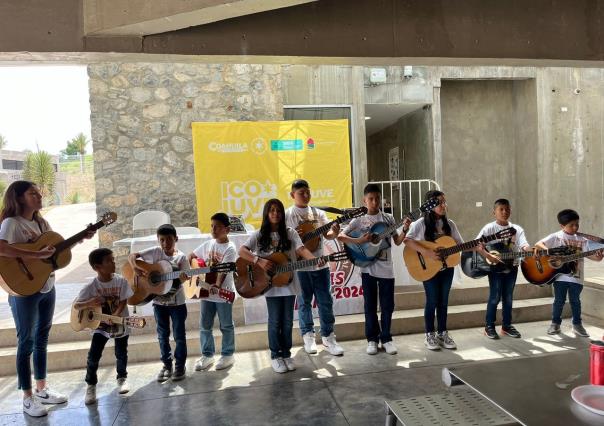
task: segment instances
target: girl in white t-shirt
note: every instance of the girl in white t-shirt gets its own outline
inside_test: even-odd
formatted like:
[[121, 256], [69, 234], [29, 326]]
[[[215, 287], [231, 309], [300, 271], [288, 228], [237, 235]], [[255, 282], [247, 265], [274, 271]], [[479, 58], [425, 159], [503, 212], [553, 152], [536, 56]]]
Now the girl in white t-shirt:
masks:
[[[453, 278], [454, 268], [450, 267], [440, 271], [432, 278], [423, 282], [426, 298], [424, 315], [426, 336], [424, 345], [431, 350], [437, 350], [441, 347], [449, 349], [456, 349], [456, 344], [447, 331], [447, 322], [448, 300]], [[454, 222], [447, 218], [447, 205], [444, 192], [432, 190], [426, 193], [426, 200], [437, 198], [441, 203], [421, 218], [412, 223], [404, 241], [405, 245], [417, 251], [427, 258], [438, 260], [439, 256], [436, 252], [421, 245], [415, 241], [433, 241], [444, 235], [450, 236], [459, 244], [464, 242]], [[435, 330], [434, 323], [435, 315], [437, 320], [437, 334]]]
[[[276, 264], [263, 257], [278, 251], [286, 253], [291, 261], [295, 261], [298, 256], [307, 259], [314, 259], [315, 257], [309, 250], [305, 248], [297, 232], [293, 229], [286, 226], [285, 217], [285, 210], [282, 202], [277, 199], [269, 199], [263, 207], [263, 218], [260, 230], [251, 235], [247, 242], [240, 248], [239, 255], [244, 259], [256, 263], [266, 271], [273, 269]], [[291, 358], [293, 315], [296, 295], [300, 293], [295, 276], [293, 282], [284, 287], [274, 287], [265, 293], [268, 312], [268, 336], [273, 370], [278, 373], [282, 373], [295, 370], [294, 360]]]
[[[8, 300], [16, 327], [18, 342], [16, 367], [18, 379], [18, 386], [23, 392], [23, 411], [34, 418], [47, 415], [47, 409], [41, 404], [57, 404], [67, 402], [67, 397], [49, 389], [46, 384], [46, 370], [48, 338], [54, 312], [55, 301], [54, 274], [52, 274], [39, 292], [29, 296], [9, 296]], [[17, 243], [25, 243], [34, 241], [43, 233], [51, 230], [50, 225], [41, 216], [42, 196], [37, 186], [30, 181], [14, 181], [7, 189], [4, 196], [4, 204], [0, 217], [0, 256], [27, 259], [42, 259], [52, 257], [55, 251], [55, 247], [45, 247], [38, 251], [21, 249], [11, 245]], [[36, 381], [36, 390], [32, 393], [32, 385], [30, 361], [33, 352], [34, 377]], [[90, 238], [95, 233], [91, 232], [86, 237]]]

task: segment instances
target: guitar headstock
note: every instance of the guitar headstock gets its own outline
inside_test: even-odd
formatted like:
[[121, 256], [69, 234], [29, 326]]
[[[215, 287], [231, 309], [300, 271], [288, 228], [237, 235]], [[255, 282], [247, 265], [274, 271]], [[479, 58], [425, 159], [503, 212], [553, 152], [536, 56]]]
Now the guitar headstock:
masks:
[[213, 272], [222, 273], [231, 272], [236, 270], [236, 264], [233, 262], [224, 262], [226, 263], [221, 263], [214, 265], [210, 267], [212, 273]]
[[346, 251], [341, 251], [339, 252], [333, 253], [329, 255], [328, 256], [329, 261], [335, 262], [338, 261], [343, 261], [350, 260]]
[[101, 220], [105, 226], [107, 226], [113, 223], [117, 220], [117, 214], [114, 212], [106, 212], [101, 216]]
[[127, 325], [133, 328], [144, 328], [146, 325], [146, 319], [142, 317], [126, 317], [125, 320], [126, 325]]
[[516, 229], [512, 227], [501, 230], [494, 234], [494, 238], [492, 239], [505, 239], [510, 238], [516, 234]]
[[348, 211], [347, 213], [342, 216], [346, 218], [345, 220], [347, 220], [353, 218], [357, 218], [362, 216], [366, 214], [368, 210], [365, 206], [363, 206]]
[[422, 204], [419, 209], [423, 213], [429, 212], [441, 204], [441, 202], [438, 198], [434, 197], [429, 199]]

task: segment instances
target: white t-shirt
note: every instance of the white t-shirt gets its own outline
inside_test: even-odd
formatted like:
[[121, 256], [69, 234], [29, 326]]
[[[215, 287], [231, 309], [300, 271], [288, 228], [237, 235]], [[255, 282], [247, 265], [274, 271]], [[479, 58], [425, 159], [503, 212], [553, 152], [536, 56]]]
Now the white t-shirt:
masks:
[[511, 240], [511, 242], [515, 248], [519, 249], [523, 249], [525, 247], [529, 247], [529, 244], [526, 238], [524, 229], [520, 226], [516, 224], [509, 222], [507, 226], [500, 225], [495, 221], [494, 221], [485, 225], [478, 234], [476, 238], [479, 238], [483, 236], [487, 236], [491, 235], [508, 228], [512, 227], [516, 230], [516, 234], [511, 237], [511, 238], [503, 240], [494, 240], [490, 242], [494, 243], [503, 242], [507, 242], [507, 240]]
[[[583, 251], [588, 251], [598, 248], [598, 245], [581, 236], [568, 234], [561, 230], [547, 236], [538, 242], [549, 248], [564, 246], [569, 246], [579, 248]], [[576, 261], [576, 268], [575, 273], [561, 275], [554, 281], [561, 281], [577, 283], [582, 285], [584, 278], [584, 259], [582, 258]]]
[[[173, 256], [169, 256], [165, 254], [161, 247], [157, 246], [140, 251], [139, 254], [144, 261], [150, 263], [156, 263], [162, 260], [169, 261], [173, 268], [180, 270], [188, 270], [190, 267], [186, 255], [182, 252], [176, 249]], [[186, 303], [186, 298], [184, 293], [184, 289], [181, 285], [174, 293], [171, 292], [165, 295], [155, 297], [153, 300], [153, 304], [168, 306], [181, 305]]]
[[[231, 241], [224, 243], [219, 243], [214, 239], [205, 242], [194, 250], [193, 252], [198, 258], [203, 259], [206, 265], [215, 265], [219, 263], [235, 262], [237, 258], [237, 253], [235, 244]], [[229, 271], [226, 275], [221, 287], [227, 290], [235, 292], [233, 273]], [[225, 300], [214, 294], [210, 294], [210, 296], [202, 300], [217, 302], [225, 302]]]
[[[418, 241], [422, 241], [425, 240], [425, 225], [423, 217], [411, 223], [409, 230], [406, 235], [406, 238]], [[448, 219], [448, 222], [451, 229], [451, 237], [455, 240], [458, 245], [464, 242], [455, 224], [452, 220]], [[445, 235], [443, 231], [443, 220], [438, 218], [436, 225], [436, 238], [438, 238]]]
[[[109, 282], [101, 282], [98, 277], [94, 278], [92, 282], [86, 285], [80, 292], [76, 301], [84, 301], [99, 296], [105, 297], [105, 301], [102, 306], [103, 313], [112, 315], [115, 310], [121, 301], [125, 300], [134, 294], [128, 283], [122, 276], [115, 274]], [[108, 338], [111, 337], [110, 333], [115, 333], [117, 328], [116, 324], [112, 326], [102, 323], [93, 333], [99, 333]], [[130, 316], [127, 304], [119, 316], [124, 317]], [[130, 332], [127, 326], [125, 329], [124, 336]]]
[[[260, 232], [259, 230], [252, 233], [244, 245], [246, 247], [255, 254], [261, 257], [265, 257], [275, 252], [276, 247], [279, 241], [279, 234], [276, 232], [271, 232], [272, 245], [265, 251], [261, 251], [259, 245]], [[301, 292], [297, 277], [297, 274], [294, 273], [292, 282], [288, 285], [283, 287], [273, 287], [263, 294], [266, 297], [274, 297], [296, 295], [300, 294]], [[287, 227], [287, 235], [291, 243], [290, 248], [286, 253], [291, 263], [292, 262], [297, 260], [296, 250], [304, 246], [298, 234], [294, 229]]]
[[[385, 222], [389, 225], [394, 224], [395, 221], [392, 215], [388, 213], [383, 213], [381, 211], [374, 215], [366, 214], [360, 217], [352, 219], [348, 225], [341, 231], [347, 235], [356, 230], [361, 230], [362, 235], [368, 232], [373, 225], [378, 222]], [[367, 273], [374, 277], [390, 279], [394, 278], [394, 273], [390, 246], [386, 249], [381, 251], [376, 262], [366, 267], [361, 267], [360, 269], [362, 273]]]
[[[50, 225], [44, 220], [40, 225], [34, 220], [30, 221], [20, 216], [5, 218], [0, 226], [0, 240], [5, 240], [8, 244], [23, 243], [27, 243], [35, 240], [44, 232], [50, 231], [51, 229]], [[54, 285], [55, 279], [55, 275], [53, 271], [39, 293], [46, 293], [51, 291]]]
[[[315, 227], [319, 227], [329, 222], [329, 220], [324, 211], [319, 209], [308, 206], [305, 208], [300, 208], [294, 205], [287, 209], [285, 213], [286, 222], [287, 226], [295, 230], [302, 222], [310, 221], [315, 222]], [[318, 248], [313, 253], [314, 257], [319, 257], [323, 256], [323, 238], [321, 235]], [[329, 266], [327, 263], [321, 267], [315, 266], [299, 270], [301, 271], [315, 271], [321, 269], [328, 268]]]

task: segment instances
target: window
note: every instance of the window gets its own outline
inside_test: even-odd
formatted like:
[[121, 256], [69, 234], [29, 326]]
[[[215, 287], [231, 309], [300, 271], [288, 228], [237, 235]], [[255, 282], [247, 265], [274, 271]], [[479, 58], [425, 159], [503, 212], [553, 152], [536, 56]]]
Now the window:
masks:
[[6, 170], [23, 170], [23, 161], [15, 160], [2, 159], [2, 168]]

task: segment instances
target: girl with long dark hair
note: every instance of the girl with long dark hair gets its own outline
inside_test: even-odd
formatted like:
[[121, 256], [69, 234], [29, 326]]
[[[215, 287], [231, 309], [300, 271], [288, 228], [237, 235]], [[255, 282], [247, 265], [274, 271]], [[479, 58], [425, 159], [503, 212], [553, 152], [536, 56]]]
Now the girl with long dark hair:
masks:
[[[270, 271], [275, 267], [274, 263], [264, 257], [276, 252], [282, 252], [286, 254], [291, 262], [300, 257], [307, 260], [316, 258], [309, 250], [305, 248], [297, 232], [285, 224], [285, 210], [281, 201], [277, 199], [270, 199], [264, 205], [261, 229], [253, 233], [245, 244], [239, 249], [239, 255], [243, 258], [257, 264], [266, 271]], [[291, 356], [293, 319], [295, 299], [300, 290], [297, 280], [294, 273], [294, 279], [289, 285], [282, 287], [273, 287], [264, 294], [266, 300], [268, 312], [268, 336], [272, 367], [275, 372], [282, 373], [295, 370], [294, 360]]]
[[[38, 417], [47, 415], [47, 409], [41, 404], [58, 404], [67, 402], [67, 397], [48, 388], [46, 381], [47, 345], [54, 312], [56, 294], [54, 286], [55, 277], [52, 273], [40, 291], [29, 296], [19, 296], [9, 295], [9, 303], [16, 327], [18, 343], [16, 362], [19, 389], [23, 391], [23, 411], [30, 416]], [[33, 242], [43, 233], [51, 230], [50, 224], [39, 214], [42, 207], [42, 196], [38, 188], [34, 183], [22, 180], [13, 182], [7, 189], [4, 196], [4, 203], [0, 216], [0, 256], [26, 259], [42, 259], [51, 257], [56, 250], [52, 247], [45, 247], [38, 251], [33, 251], [12, 246], [11, 244]], [[32, 392], [32, 383], [30, 361], [33, 352], [34, 376], [37, 386]], [[86, 238], [90, 238], [95, 233], [89, 232]]]
[[[456, 349], [456, 344], [447, 331], [447, 320], [448, 300], [453, 278], [454, 268], [441, 269], [433, 278], [423, 282], [426, 299], [424, 315], [426, 336], [424, 345], [431, 350], [438, 350], [442, 347], [449, 349]], [[427, 258], [438, 260], [440, 256], [434, 251], [424, 247], [415, 241], [433, 241], [444, 235], [452, 237], [459, 244], [464, 242], [454, 222], [447, 218], [447, 203], [443, 192], [436, 190], [427, 191], [425, 196], [426, 200], [438, 199], [441, 203], [432, 210], [426, 213], [419, 219], [412, 223], [404, 241], [405, 245], [417, 251]], [[434, 325], [435, 315], [437, 322], [437, 333]]]

